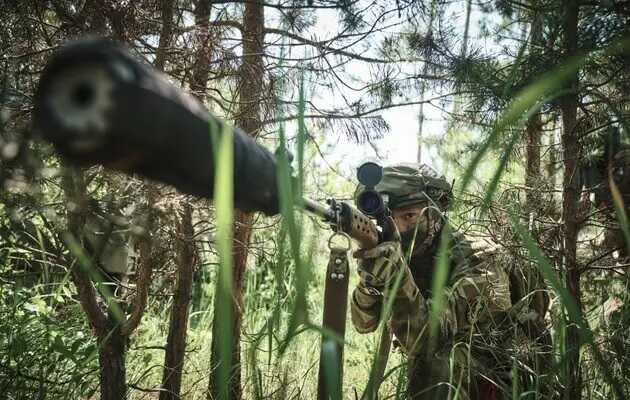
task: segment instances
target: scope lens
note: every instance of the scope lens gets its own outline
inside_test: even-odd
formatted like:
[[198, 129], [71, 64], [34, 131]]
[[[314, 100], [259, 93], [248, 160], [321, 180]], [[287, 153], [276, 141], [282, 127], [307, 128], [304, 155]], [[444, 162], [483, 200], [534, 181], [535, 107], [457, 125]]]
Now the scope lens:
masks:
[[365, 191], [358, 197], [357, 201], [357, 205], [360, 210], [364, 213], [368, 215], [375, 215], [381, 212], [384, 208], [383, 201], [381, 197], [377, 192], [373, 191]]
[[365, 162], [358, 168], [357, 173], [357, 177], [360, 183], [367, 187], [374, 187], [382, 180], [383, 174], [383, 170], [381, 166], [373, 162]]

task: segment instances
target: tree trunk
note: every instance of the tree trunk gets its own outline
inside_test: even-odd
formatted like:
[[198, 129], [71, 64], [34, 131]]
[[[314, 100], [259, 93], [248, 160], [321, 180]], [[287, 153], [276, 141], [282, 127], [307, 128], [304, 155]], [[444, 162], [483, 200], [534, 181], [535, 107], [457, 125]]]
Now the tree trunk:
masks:
[[190, 87], [191, 93], [203, 103], [206, 97], [207, 83], [209, 75], [210, 47], [210, 37], [209, 22], [211, 7], [211, 1], [207, 0], [196, 0], [194, 13], [195, 17], [195, 35], [194, 39], [195, 53], [192, 69], [192, 75], [190, 83]]
[[[534, 212], [536, 206], [539, 205], [538, 186], [541, 170], [541, 141], [543, 125], [541, 119], [541, 114], [538, 112], [529, 118], [526, 124], [526, 171], [525, 184], [528, 189], [526, 195], [526, 209], [530, 212]], [[540, 50], [543, 46], [542, 39], [542, 16], [534, 13], [531, 27], [529, 51], [532, 56], [540, 56]]]
[[186, 335], [188, 323], [189, 307], [192, 291], [193, 273], [196, 256], [194, 241], [194, 230], [192, 222], [192, 207], [188, 202], [184, 207], [179, 229], [180, 243], [178, 250], [179, 255], [178, 280], [171, 310], [169, 329], [166, 348], [165, 364], [162, 381], [162, 391], [160, 395], [160, 400], [175, 400], [180, 398], [180, 392], [186, 345]]
[[[233, 322], [233, 331], [231, 349], [231, 362], [232, 370], [230, 374], [231, 380], [230, 385], [230, 399], [238, 399], [242, 398], [241, 379], [240, 356], [240, 341], [242, 322], [242, 317], [244, 309], [242, 294], [246, 263], [247, 263], [248, 247], [252, 231], [253, 213], [247, 213], [236, 209], [235, 216], [233, 248], [233, 296], [232, 310]], [[211, 373], [209, 387], [210, 399], [217, 399], [219, 396], [219, 387], [217, 384], [219, 377], [218, 371], [219, 363], [219, 344], [216, 339], [215, 328], [222, 322], [217, 320], [215, 315], [213, 322], [213, 338], [211, 350]]]
[[[239, 111], [235, 119], [235, 125], [240, 127], [245, 132], [254, 137], [258, 135], [262, 127], [261, 116], [261, 107], [263, 87], [263, 75], [264, 7], [263, 3], [253, 2], [246, 2], [243, 21], [243, 62], [240, 69], [239, 107]], [[243, 307], [242, 291], [247, 261], [249, 243], [252, 232], [253, 214], [237, 210], [235, 217], [233, 247], [234, 258], [233, 273], [233, 306], [232, 364], [231, 382], [228, 384], [231, 389], [230, 396], [233, 400], [240, 399], [242, 394], [241, 383], [240, 350], [240, 342]], [[209, 386], [209, 394], [215, 399], [218, 395], [217, 375], [219, 358], [218, 344], [213, 334], [213, 339], [211, 359], [211, 374]], [[221, 322], [215, 319], [213, 326]]]
[[[98, 304], [96, 292], [90, 279], [77, 260], [70, 261], [69, 264], [74, 264], [72, 275], [73, 280], [76, 285], [80, 303], [95, 333], [99, 347], [100, 386], [101, 400], [118, 400], [125, 399], [127, 390], [125, 362], [126, 344], [127, 336], [121, 333], [121, 323], [111, 314], [105, 315]], [[82, 243], [86, 209], [87, 197], [85, 182], [81, 171], [66, 167], [62, 179], [62, 185], [67, 201], [76, 207], [69, 208], [67, 215], [69, 233], [78, 243]]]
[[541, 148], [542, 124], [540, 114], [536, 113], [526, 122], [526, 137], [527, 141], [526, 148], [526, 171], [525, 184], [527, 188], [526, 197], [526, 209], [530, 212], [534, 212], [535, 208], [540, 206], [540, 201], [537, 188], [540, 182], [541, 165], [540, 146]]
[[107, 322], [107, 330], [98, 338], [99, 354], [101, 400], [121, 400], [127, 398], [126, 372], [125, 361], [127, 337], [120, 332], [120, 323], [116, 321], [115, 317], [109, 316]]
[[[420, 103], [418, 113], [418, 122], [417, 145], [417, 162], [418, 164], [422, 163], [422, 146], [424, 138], [424, 123], [425, 119], [424, 102], [426, 95], [426, 82], [429, 65], [428, 59], [430, 59], [431, 53], [429, 48], [429, 52], [426, 56], [427, 60], [423, 64], [422, 70], [421, 74], [422, 74], [420, 85]], [[427, 37], [432, 38], [433, 34], [433, 28], [435, 13], [435, 9], [432, 4], [427, 32]]]
[[547, 163], [545, 167], [545, 172], [546, 174], [545, 179], [555, 188], [557, 184], [556, 173], [557, 169], [557, 165], [560, 151], [558, 147], [557, 130], [557, 122], [553, 120], [551, 128], [547, 135], [547, 150], [548, 158]]
[[[560, 104], [563, 124], [562, 139], [564, 164], [563, 187], [564, 255], [567, 287], [581, 311], [580, 273], [576, 255], [577, 239], [579, 230], [578, 209], [579, 193], [580, 189], [577, 172], [578, 160], [581, 150], [576, 131], [578, 99], [578, 75], [576, 71], [567, 84], [568, 94], [562, 97]], [[581, 384], [580, 347], [579, 328], [574, 324], [570, 324], [567, 328], [565, 347], [567, 352], [566, 359], [568, 375], [563, 398], [567, 400], [581, 400]], [[577, 53], [577, 33], [579, 4], [572, 0], [563, 0], [564, 21], [564, 40], [565, 60]]]
[[[177, 284], [170, 313], [169, 328], [165, 350], [165, 357], [160, 396], [160, 400], [175, 400], [180, 398], [182, 376], [185, 356], [189, 310], [192, 289], [194, 265], [196, 260], [196, 254], [194, 242], [194, 230], [192, 222], [192, 208], [190, 203], [185, 203], [178, 230], [179, 234], [177, 250], [178, 265], [177, 274]], [[162, 26], [154, 66], [163, 73], [167, 58], [167, 50], [172, 40], [174, 0], [162, 0], [160, 4], [162, 21]], [[152, 207], [159, 194], [159, 190], [153, 184], [149, 184], [148, 192], [150, 212], [154, 213]], [[207, 15], [210, 6], [206, 3], [196, 10], [202, 14], [197, 22], [203, 23], [205, 15], [207, 24]], [[153, 259], [150, 243], [146, 243], [148, 247], [146, 255]]]
[[171, 43], [173, 30], [173, 18], [174, 0], [162, 0], [160, 3], [162, 22], [162, 29], [161, 29], [158, 47], [156, 51], [154, 64], [155, 68], [161, 71], [164, 71], [166, 60], [167, 51]]
[[[132, 327], [126, 322], [126, 327], [111, 314], [109, 308], [105, 314], [97, 301], [98, 296], [92, 281], [78, 260], [72, 260], [69, 264], [74, 264], [72, 275], [73, 282], [77, 288], [80, 303], [95, 334], [99, 348], [100, 388], [100, 400], [121, 400], [127, 398], [126, 368], [125, 364], [126, 346], [128, 335], [137, 325], [143, 312], [146, 298], [145, 286], [138, 287], [139, 294], [136, 298], [133, 316]], [[83, 241], [87, 212], [88, 195], [82, 170], [68, 167], [64, 169], [64, 173], [62, 177], [62, 187], [68, 203], [72, 203], [76, 207], [67, 209], [68, 233], [83, 247], [82, 251], [89, 256], [91, 255], [83, 245]], [[84, 5], [81, 13], [86, 19], [80, 18], [78, 27], [83, 34], [108, 35], [106, 16], [103, 11], [103, 4], [89, 0]], [[150, 271], [143, 270], [143, 275], [148, 279], [150, 275]], [[96, 268], [94, 259], [90, 261], [90, 268]], [[123, 334], [122, 329], [128, 331]], [[70, 257], [77, 256], [72, 253]]]
[[[541, 208], [542, 202], [540, 195], [541, 173], [541, 146], [543, 127], [541, 113], [537, 112], [528, 119], [526, 123], [526, 160], [525, 183], [527, 189], [526, 194], [525, 209], [528, 214], [528, 219], [527, 223], [531, 231], [536, 229], [530, 223]], [[542, 16], [535, 12], [532, 17], [531, 26], [529, 52], [531, 56], [536, 58], [541, 56], [541, 50], [543, 46], [542, 39]], [[543, 319], [547, 311], [549, 302], [548, 297], [544, 291], [539, 291], [532, 295], [530, 292], [520, 293], [524, 296], [531, 296], [530, 305]], [[528, 273], [527, 282], [531, 283], [526, 289], [530, 291], [543, 289], [545, 287], [542, 277], [533, 266]], [[535, 332], [537, 339], [542, 332]], [[533, 7], [536, 3], [531, 3]]]
[[[527, 300], [529, 309], [537, 313], [537, 318], [527, 321], [525, 325], [528, 337], [536, 342], [540, 351], [535, 354], [532, 366], [537, 376], [550, 376], [549, 372], [552, 362], [551, 355], [552, 339], [545, 322], [545, 317], [548, 311], [550, 302], [546, 284], [541, 274], [532, 263], [524, 272], [524, 280], [514, 275], [515, 284], [509, 286], [516, 301]], [[543, 127], [541, 113], [537, 112], [528, 119], [525, 126], [526, 130], [526, 161], [525, 180], [526, 192], [525, 207], [527, 218], [526, 222], [535, 237], [539, 237], [539, 231], [534, 223], [534, 219], [539, 213], [543, 206], [542, 199], [540, 195], [541, 185], [541, 151]], [[543, 20], [542, 15], [534, 11], [532, 16], [529, 49], [530, 57], [539, 58], [543, 44], [542, 40]], [[544, 394], [547, 385], [542, 384]], [[531, 3], [534, 8], [536, 3]], [[511, 282], [513, 278], [511, 274]]]

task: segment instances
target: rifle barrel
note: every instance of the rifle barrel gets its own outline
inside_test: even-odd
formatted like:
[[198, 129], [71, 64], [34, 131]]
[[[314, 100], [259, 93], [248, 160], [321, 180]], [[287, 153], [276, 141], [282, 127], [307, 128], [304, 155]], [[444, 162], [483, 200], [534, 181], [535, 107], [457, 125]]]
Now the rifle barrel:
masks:
[[35, 132], [51, 142], [62, 155], [75, 164], [86, 166], [99, 164], [131, 174], [135, 173], [173, 186], [185, 193], [212, 199], [214, 187], [216, 142], [226, 131], [231, 129], [234, 146], [234, 199], [236, 207], [246, 211], [262, 211], [271, 216], [279, 212], [275, 156], [239, 128], [225, 128], [225, 123], [213, 115], [196, 99], [168, 81], [167, 77], [146, 64], [140, 62], [123, 47], [105, 39], [76, 41], [54, 54], [42, 74], [35, 97], [34, 122]]
[[303, 197], [302, 201], [304, 209], [322, 218], [328, 222], [335, 222], [336, 217], [333, 209], [332, 208], [306, 197]]

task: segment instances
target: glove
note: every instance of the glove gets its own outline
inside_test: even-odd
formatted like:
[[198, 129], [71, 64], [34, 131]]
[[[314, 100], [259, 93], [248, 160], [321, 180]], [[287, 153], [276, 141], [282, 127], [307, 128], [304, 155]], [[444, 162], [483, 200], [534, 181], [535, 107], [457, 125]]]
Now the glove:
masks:
[[396, 241], [386, 241], [370, 249], [357, 251], [352, 255], [360, 260], [358, 270], [360, 281], [359, 285], [365, 288], [375, 289], [379, 291], [391, 287], [395, 281], [400, 271], [406, 269], [401, 247], [400, 242]]

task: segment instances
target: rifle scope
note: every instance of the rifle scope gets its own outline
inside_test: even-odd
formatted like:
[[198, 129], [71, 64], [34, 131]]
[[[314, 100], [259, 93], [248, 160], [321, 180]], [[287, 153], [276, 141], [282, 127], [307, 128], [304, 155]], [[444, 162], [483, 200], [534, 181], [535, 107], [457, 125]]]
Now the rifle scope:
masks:
[[366, 215], [377, 218], [383, 215], [386, 211], [386, 206], [383, 197], [379, 192], [375, 190], [375, 186], [379, 184], [383, 177], [383, 168], [379, 165], [373, 162], [365, 162], [357, 169], [357, 177], [360, 183], [366, 187], [358, 194], [356, 201], [357, 208]]

